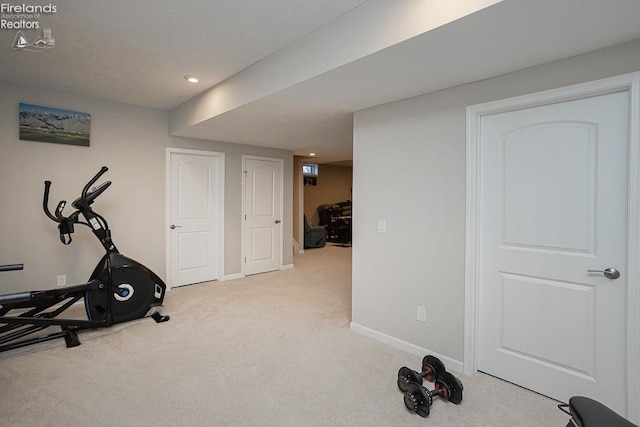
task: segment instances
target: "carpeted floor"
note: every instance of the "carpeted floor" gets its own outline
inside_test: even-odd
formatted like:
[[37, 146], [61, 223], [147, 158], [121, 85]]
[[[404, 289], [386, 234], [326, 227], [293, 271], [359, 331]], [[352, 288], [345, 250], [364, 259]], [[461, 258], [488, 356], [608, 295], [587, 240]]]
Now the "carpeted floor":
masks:
[[170, 322], [158, 324], [146, 318], [107, 329], [80, 333], [80, 347], [67, 349], [61, 339], [0, 354], [0, 426], [386, 426], [411, 425], [484, 426], [565, 426], [569, 419], [556, 408], [557, 402], [480, 373], [469, 377], [456, 373], [464, 383], [464, 402], [457, 406], [438, 398], [427, 420], [407, 411], [396, 385], [397, 370], [404, 365], [417, 369], [422, 359], [349, 331], [351, 307], [351, 248], [329, 246], [296, 256], [294, 269], [230, 281], [201, 284], [174, 289], [166, 295], [164, 313], [172, 315]]

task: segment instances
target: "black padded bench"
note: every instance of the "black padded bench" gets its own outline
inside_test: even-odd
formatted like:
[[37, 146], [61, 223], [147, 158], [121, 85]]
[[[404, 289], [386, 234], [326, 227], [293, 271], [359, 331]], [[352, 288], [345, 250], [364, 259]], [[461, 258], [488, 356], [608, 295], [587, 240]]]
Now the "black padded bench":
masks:
[[567, 425], [567, 427], [577, 426], [580, 427], [638, 427], [613, 411], [604, 405], [590, 398], [579, 396], [575, 396], [570, 398], [568, 406], [570, 415], [572, 416], [572, 420]]

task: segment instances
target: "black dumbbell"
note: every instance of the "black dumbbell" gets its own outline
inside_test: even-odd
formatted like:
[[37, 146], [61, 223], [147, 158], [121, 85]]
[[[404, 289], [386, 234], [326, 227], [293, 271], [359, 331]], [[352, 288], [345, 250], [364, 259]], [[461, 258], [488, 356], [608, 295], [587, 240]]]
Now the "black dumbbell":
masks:
[[430, 407], [433, 402], [433, 397], [440, 396], [455, 404], [461, 403], [463, 396], [463, 384], [459, 379], [449, 372], [443, 372], [435, 379], [435, 390], [429, 390], [425, 388], [419, 383], [411, 382], [406, 386], [407, 390], [404, 396], [404, 401], [406, 408], [412, 411], [423, 417], [427, 417], [430, 412]]
[[439, 374], [446, 372], [445, 364], [434, 356], [428, 355], [423, 358], [422, 367], [422, 372], [419, 373], [407, 367], [403, 367], [399, 370], [397, 383], [400, 390], [406, 393], [406, 385], [411, 382], [422, 384], [422, 379], [425, 378], [429, 381], [433, 381], [437, 378]]

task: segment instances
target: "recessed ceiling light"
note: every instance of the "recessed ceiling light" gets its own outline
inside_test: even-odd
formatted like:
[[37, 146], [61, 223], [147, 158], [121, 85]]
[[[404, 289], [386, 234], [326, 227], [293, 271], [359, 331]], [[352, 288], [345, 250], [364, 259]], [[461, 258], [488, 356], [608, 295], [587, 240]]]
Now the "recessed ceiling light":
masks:
[[308, 154], [312, 157], [316, 156], [316, 153], [312, 152]]
[[200, 80], [195, 76], [191, 75], [185, 75], [184, 78], [187, 81], [191, 83], [196, 83]]

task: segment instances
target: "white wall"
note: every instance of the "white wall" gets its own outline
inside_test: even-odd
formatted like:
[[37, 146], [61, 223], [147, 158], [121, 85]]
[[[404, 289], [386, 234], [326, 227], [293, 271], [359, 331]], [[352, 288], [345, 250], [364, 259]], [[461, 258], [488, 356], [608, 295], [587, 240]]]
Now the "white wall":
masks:
[[[388, 104], [357, 112], [354, 118], [353, 225], [353, 329], [360, 331], [418, 354], [434, 352], [460, 363], [463, 359], [465, 228], [465, 134], [466, 106], [475, 104], [640, 70], [640, 40], [634, 42], [474, 83]], [[428, 323], [416, 322], [416, 305], [427, 306]], [[387, 232], [383, 234], [377, 232], [377, 219], [385, 219]]]
[[[78, 226], [71, 245], [65, 246], [59, 242], [56, 224], [47, 218], [42, 211], [43, 181], [52, 180], [51, 203], [53, 209], [60, 199], [71, 201], [78, 197], [83, 186], [104, 164], [109, 168], [104, 180], [111, 180], [114, 184], [94, 203], [94, 209], [106, 217], [112, 230], [115, 243], [123, 253], [143, 263], [164, 279], [165, 271], [165, 147], [195, 148], [226, 153], [225, 228], [225, 276], [241, 273], [241, 248], [240, 244], [242, 175], [241, 158], [243, 154], [280, 158], [285, 160], [284, 206], [285, 246], [283, 264], [292, 264], [293, 257], [290, 243], [292, 238], [292, 154], [286, 151], [168, 137], [168, 112], [24, 86], [0, 84], [0, 236], [0, 264], [25, 263], [25, 271], [0, 273], [0, 294], [28, 290], [52, 288], [56, 286], [56, 276], [65, 274], [69, 285], [86, 281], [104, 250], [87, 227]], [[21, 102], [91, 113], [91, 147], [80, 147], [18, 140], [18, 106]]]

